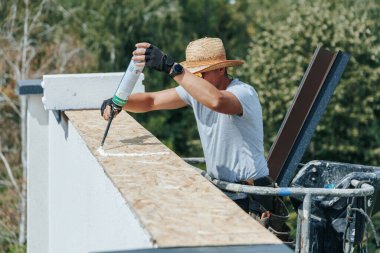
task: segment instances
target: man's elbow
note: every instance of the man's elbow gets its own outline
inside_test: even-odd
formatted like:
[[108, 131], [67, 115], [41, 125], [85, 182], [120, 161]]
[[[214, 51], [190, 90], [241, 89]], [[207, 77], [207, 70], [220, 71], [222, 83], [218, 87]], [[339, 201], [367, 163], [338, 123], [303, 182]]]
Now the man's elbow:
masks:
[[209, 101], [209, 108], [214, 111], [219, 112], [222, 110], [223, 110], [223, 96], [217, 96], [215, 97]]
[[240, 103], [230, 103], [222, 97], [211, 101], [210, 100], [210, 104], [209, 108], [214, 111], [220, 113], [232, 115], [239, 115], [243, 113], [243, 109]]

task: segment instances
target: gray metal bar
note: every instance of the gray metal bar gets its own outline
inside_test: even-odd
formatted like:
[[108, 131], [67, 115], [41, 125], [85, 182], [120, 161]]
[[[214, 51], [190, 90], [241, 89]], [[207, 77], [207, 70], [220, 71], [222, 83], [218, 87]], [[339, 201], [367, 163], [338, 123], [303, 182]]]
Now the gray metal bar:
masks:
[[295, 253], [300, 253], [301, 243], [301, 231], [302, 215], [302, 210], [300, 209], [298, 209], [297, 222], [296, 236]]
[[305, 195], [303, 202], [302, 210], [301, 227], [301, 253], [309, 253], [310, 241], [309, 243], [310, 233], [310, 225], [311, 205], [311, 194], [309, 193]]
[[[307, 194], [310, 194], [322, 196], [334, 196], [345, 197], [364, 196], [368, 196], [374, 194], [374, 187], [371, 185], [365, 183], [361, 185], [361, 188], [357, 189], [339, 189], [317, 188], [286, 187], [277, 188], [267, 187], [253, 186], [231, 183], [223, 181], [217, 179], [213, 179], [207, 174], [204, 171], [202, 174], [210, 181], [219, 188], [225, 190], [235, 192], [241, 192], [251, 194], [261, 195], [280, 196], [303, 196]], [[356, 185], [360, 182], [356, 180], [352, 180], [351, 182], [354, 187]]]

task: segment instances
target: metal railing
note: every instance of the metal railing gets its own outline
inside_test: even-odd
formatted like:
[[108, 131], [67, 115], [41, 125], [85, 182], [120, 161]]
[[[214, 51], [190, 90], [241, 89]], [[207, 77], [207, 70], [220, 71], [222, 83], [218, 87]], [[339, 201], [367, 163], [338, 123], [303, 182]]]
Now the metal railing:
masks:
[[232, 183], [212, 178], [203, 170], [202, 175], [220, 189], [240, 193], [245, 193], [258, 195], [277, 196], [304, 196], [302, 208], [298, 210], [296, 243], [295, 248], [295, 252], [300, 253], [309, 253], [310, 243], [310, 230], [311, 208], [312, 196], [354, 197], [360, 197], [369, 196], [373, 194], [375, 190], [372, 185], [365, 183], [361, 184], [359, 180], [351, 179], [351, 185], [360, 188], [352, 189], [340, 189], [318, 188], [287, 187], [275, 188], [270, 187], [252, 186]]

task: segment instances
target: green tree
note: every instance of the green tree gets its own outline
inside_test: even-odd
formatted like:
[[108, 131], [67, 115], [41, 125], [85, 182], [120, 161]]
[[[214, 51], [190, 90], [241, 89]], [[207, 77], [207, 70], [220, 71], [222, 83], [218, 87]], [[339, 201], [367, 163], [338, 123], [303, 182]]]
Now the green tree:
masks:
[[[273, 19], [261, 19], [261, 29], [252, 37], [246, 65], [239, 73], [258, 90], [263, 109], [265, 138], [265, 147], [268, 151], [274, 140], [283, 119], [290, 105], [307, 66], [316, 47], [321, 44], [326, 48], [332, 51], [342, 50], [351, 54], [349, 63], [323, 117], [316, 130], [309, 147], [303, 159], [304, 162], [316, 159], [373, 165], [380, 166], [380, 67], [379, 20], [380, 6], [376, 1], [307, 1], [301, 0], [291, 5], [291, 10], [285, 19], [272, 22]], [[370, 252], [375, 252], [374, 245], [370, 244]], [[378, 224], [379, 216], [375, 215], [374, 220]]]
[[[84, 68], [89, 62], [80, 45], [79, 37], [71, 33], [64, 24], [67, 19], [59, 4], [45, 0], [32, 2], [28, 0], [20, 1], [0, 1], [0, 124], [1, 128], [0, 135], [0, 250], [16, 252], [23, 251], [26, 238], [26, 173], [27, 169], [26, 158], [26, 106], [20, 106], [15, 91], [15, 80], [41, 78], [43, 74], [76, 71], [79, 65]], [[20, 103], [25, 105], [25, 96]]]
[[350, 53], [351, 57], [348, 66], [324, 116], [316, 130], [309, 149], [304, 158], [305, 162], [311, 159], [322, 159], [364, 164], [379, 165], [380, 161], [380, 91], [379, 87], [380, 77], [380, 53], [379, 36], [376, 15], [379, 11], [379, 6], [372, 1], [357, 2], [353, 1], [300, 1], [292, 5], [292, 10], [285, 20], [273, 23], [267, 20], [262, 20], [264, 29], [252, 38], [246, 66], [242, 75], [257, 88], [263, 105], [266, 145], [267, 151], [273, 142], [276, 134], [291, 102], [306, 68], [316, 47], [321, 44], [326, 48], [335, 51], [341, 50]]

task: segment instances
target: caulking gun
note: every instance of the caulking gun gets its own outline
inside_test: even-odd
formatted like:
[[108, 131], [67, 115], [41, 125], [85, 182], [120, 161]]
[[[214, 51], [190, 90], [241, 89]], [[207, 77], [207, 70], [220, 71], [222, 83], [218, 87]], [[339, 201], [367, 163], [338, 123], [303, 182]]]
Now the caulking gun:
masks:
[[112, 121], [117, 111], [120, 111], [127, 102], [129, 96], [132, 92], [139, 77], [143, 70], [144, 66], [137, 66], [135, 61], [131, 60], [126, 71], [123, 76], [115, 93], [112, 99], [111, 111], [107, 126], [105, 130], [103, 138], [101, 143], [101, 147], [103, 147], [106, 138]]

